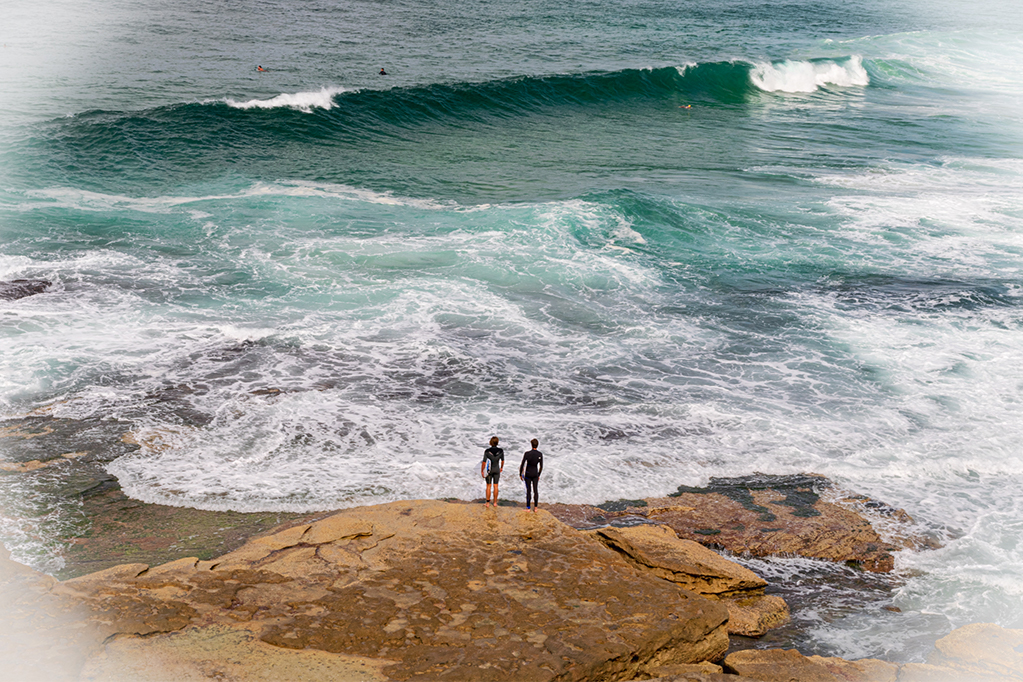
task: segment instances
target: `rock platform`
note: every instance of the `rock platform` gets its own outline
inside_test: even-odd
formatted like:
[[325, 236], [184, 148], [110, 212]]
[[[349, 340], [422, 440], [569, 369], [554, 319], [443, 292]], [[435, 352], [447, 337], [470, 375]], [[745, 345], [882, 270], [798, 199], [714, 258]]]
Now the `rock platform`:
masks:
[[207, 680], [230, 682], [351, 682], [425, 680], [604, 682], [656, 679], [665, 682], [878, 682], [1023, 680], [1023, 631], [981, 624], [964, 627], [941, 639], [926, 663], [897, 664], [869, 659], [857, 661], [805, 656], [793, 650], [744, 650], [725, 655], [736, 614], [730, 601], [762, 597], [764, 582], [752, 573], [661, 524], [578, 531], [548, 513], [434, 501], [409, 501], [346, 510], [253, 539], [212, 561], [189, 557], [160, 565], [124, 564], [62, 582], [0, 556], [0, 670], [3, 678], [25, 682], [185, 682]]
[[[726, 607], [634, 566], [592, 536], [565, 525], [547, 513], [416, 500], [348, 510], [262, 538], [210, 562], [188, 558], [155, 567], [129, 563], [60, 583], [37, 575], [36, 601], [19, 596], [14, 611], [28, 617], [33, 611], [57, 614], [67, 622], [45, 634], [62, 641], [72, 632], [80, 644], [63, 669], [71, 671], [82, 656], [81, 680], [146, 679], [140, 659], [160, 660], [162, 670], [173, 662], [181, 675], [238, 675], [204, 652], [223, 643], [227, 651], [243, 649], [286, 665], [306, 666], [299, 659], [337, 662], [336, 671], [348, 666], [352, 675], [333, 679], [557, 680], [628, 679], [660, 666], [720, 659], [728, 645]], [[47, 680], [76, 679], [70, 672], [50, 671]]]

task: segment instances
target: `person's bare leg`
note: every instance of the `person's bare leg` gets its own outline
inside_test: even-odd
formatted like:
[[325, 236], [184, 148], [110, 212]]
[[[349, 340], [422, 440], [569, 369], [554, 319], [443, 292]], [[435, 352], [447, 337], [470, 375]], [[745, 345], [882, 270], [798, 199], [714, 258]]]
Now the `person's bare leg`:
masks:
[[496, 482], [493, 486], [493, 506], [496, 508], [498, 505], [498, 493], [499, 487]]
[[487, 483], [489, 484], [486, 484], [486, 499], [485, 506], [489, 506], [491, 498], [491, 492], [492, 484]]

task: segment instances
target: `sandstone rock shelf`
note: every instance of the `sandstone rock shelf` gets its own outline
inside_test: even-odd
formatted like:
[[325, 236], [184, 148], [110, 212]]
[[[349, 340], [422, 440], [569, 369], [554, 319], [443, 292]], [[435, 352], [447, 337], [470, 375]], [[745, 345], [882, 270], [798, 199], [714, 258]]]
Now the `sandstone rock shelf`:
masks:
[[260, 536], [215, 559], [184, 558], [160, 565], [124, 564], [62, 582], [0, 557], [0, 671], [19, 681], [157, 682], [187, 680], [263, 681], [524, 680], [596, 682], [650, 679], [697, 682], [801, 681], [1023, 680], [1023, 632], [986, 625], [967, 626], [943, 638], [927, 662], [900, 665], [868, 659], [859, 661], [804, 656], [793, 650], [746, 650], [725, 655], [736, 614], [728, 600], [758, 597], [763, 580], [661, 524], [579, 531], [546, 512], [431, 501], [409, 501], [346, 510]]

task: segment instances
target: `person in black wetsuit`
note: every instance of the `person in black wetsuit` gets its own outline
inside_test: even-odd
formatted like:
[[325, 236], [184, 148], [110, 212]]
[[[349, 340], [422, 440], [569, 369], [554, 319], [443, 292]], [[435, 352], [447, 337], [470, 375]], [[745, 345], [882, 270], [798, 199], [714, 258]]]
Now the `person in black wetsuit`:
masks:
[[[486, 485], [486, 498], [485, 507], [491, 503], [491, 488], [493, 488], [493, 506], [496, 507], [498, 499], [498, 486], [500, 474], [503, 469], [504, 459], [504, 453], [502, 448], [498, 447], [499, 439], [495, 436], [490, 439], [490, 447], [484, 451], [483, 461], [481, 463], [481, 476], [485, 479]], [[490, 465], [488, 474], [488, 461]]]
[[[532, 449], [524, 453], [522, 461], [519, 468], [520, 479], [525, 482], [526, 492], [526, 509], [535, 512], [538, 503], [538, 481], [543, 469], [543, 454], [537, 450], [538, 444], [538, 440], [534, 438], [530, 441]], [[530, 503], [530, 492], [532, 489], [532, 506]]]
[[384, 68], [381, 68], [379, 72], [379, 75], [388, 75]]

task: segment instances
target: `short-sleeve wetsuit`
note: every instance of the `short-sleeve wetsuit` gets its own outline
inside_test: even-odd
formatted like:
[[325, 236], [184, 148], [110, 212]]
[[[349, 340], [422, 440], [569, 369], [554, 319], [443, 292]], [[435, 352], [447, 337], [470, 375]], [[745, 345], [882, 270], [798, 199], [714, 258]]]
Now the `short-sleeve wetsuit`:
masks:
[[489, 460], [490, 463], [489, 472], [486, 476], [485, 481], [487, 485], [499, 483], [500, 473], [504, 460], [504, 453], [502, 448], [495, 446], [491, 446], [484, 451], [484, 461]]

